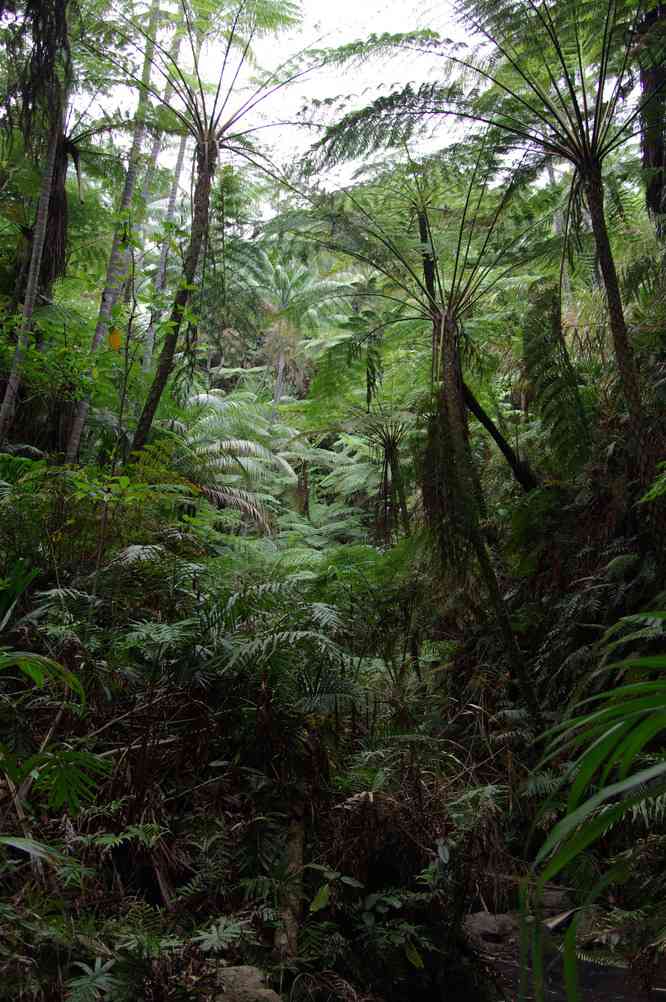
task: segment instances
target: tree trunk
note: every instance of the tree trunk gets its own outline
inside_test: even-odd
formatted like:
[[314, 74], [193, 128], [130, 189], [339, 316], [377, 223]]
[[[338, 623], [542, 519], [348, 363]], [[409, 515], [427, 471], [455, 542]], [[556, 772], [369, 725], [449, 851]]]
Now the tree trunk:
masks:
[[[188, 136], [183, 136], [180, 141], [164, 224], [171, 224], [175, 216], [180, 180], [186, 152]], [[158, 303], [151, 311], [151, 315], [144, 342], [144, 352], [142, 366], [144, 372], [148, 372], [151, 366], [154, 348], [156, 330], [159, 325], [162, 313]], [[169, 253], [169, 239], [167, 234], [161, 245], [159, 264], [154, 287], [155, 294], [158, 299], [165, 290], [167, 283], [167, 265]]]
[[[145, 206], [149, 197], [164, 135], [163, 130], [156, 130], [151, 150], [144, 175], [141, 192], [142, 200]], [[170, 51], [170, 59], [176, 62], [177, 60], [183, 36], [178, 32], [174, 37]], [[173, 96], [174, 89], [172, 80], [168, 79], [166, 83], [164, 92], [161, 102], [163, 106], [167, 107]]]
[[618, 278], [607, 228], [604, 207], [604, 192], [601, 169], [598, 165], [592, 165], [582, 177], [587, 198], [593, 232], [606, 295], [609, 320], [617, 366], [622, 390], [628, 410], [631, 430], [637, 446], [641, 443], [643, 426], [643, 412], [637, 368], [625, 321]]
[[666, 42], [666, 4], [659, 4], [646, 13], [639, 28], [638, 35], [640, 42], [640, 82], [642, 109], [640, 118], [641, 128], [642, 161], [645, 174], [645, 196], [647, 211], [654, 220], [657, 235], [663, 238], [665, 231], [663, 216], [665, 211], [666, 163], [666, 62], [663, 49]]
[[525, 703], [536, 726], [540, 727], [541, 719], [536, 693], [528, 678], [525, 663], [517, 645], [504, 599], [480, 527], [475, 472], [467, 438], [463, 384], [461, 375], [457, 328], [454, 320], [443, 316], [440, 322], [441, 370], [444, 418], [447, 422], [453, 455], [452, 470], [454, 476], [458, 508], [457, 517], [473, 548], [503, 639], [511, 677], [519, 686]]
[[298, 935], [303, 893], [303, 866], [305, 833], [303, 805], [293, 804], [287, 836], [287, 881], [282, 890], [279, 908], [279, 919], [275, 934], [274, 944], [277, 955], [283, 960], [298, 956]]
[[[154, 40], [159, 14], [159, 0], [153, 0], [147, 34], [147, 40], [130, 154], [118, 211], [119, 219], [114, 232], [96, 326], [91, 345], [91, 354], [96, 353], [108, 330], [113, 310], [122, 291], [127, 270], [128, 254], [128, 224], [127, 215], [131, 206], [138, 178], [142, 146], [145, 134], [145, 122], [152, 63], [155, 45]], [[86, 422], [90, 404], [89, 398], [84, 398], [79, 402], [72, 426], [66, 451], [66, 462], [75, 463], [79, 451], [81, 436]]]
[[270, 423], [272, 426], [277, 418], [278, 409], [283, 393], [284, 385], [285, 356], [284, 351], [280, 350], [277, 361], [277, 365], [276, 380], [274, 389], [273, 402]]
[[[137, 243], [142, 246], [146, 244], [145, 224], [148, 205], [164, 136], [164, 131], [156, 130], [153, 137], [152, 146], [148, 157], [141, 187], [140, 199], [141, 217], [141, 224], [138, 230]], [[126, 276], [124, 297], [125, 303], [130, 303], [133, 298], [133, 281], [134, 273], [141, 270], [146, 254], [145, 249], [139, 259], [138, 265], [133, 274]], [[170, 51], [170, 59], [177, 60], [182, 40], [182, 36], [178, 32], [174, 37]], [[161, 102], [166, 108], [172, 98], [174, 89], [172, 81], [168, 79]], [[150, 358], [147, 366], [150, 367]]]
[[399, 460], [398, 449], [393, 445], [389, 450], [387, 457], [390, 469], [392, 483], [398, 498], [398, 503], [403, 529], [405, 536], [410, 536], [410, 525], [409, 512], [403, 478]]
[[[538, 482], [531, 471], [528, 464], [521, 460], [467, 386], [462, 384], [465, 405], [474, 415], [490, 434], [509, 464], [516, 479], [527, 493], [538, 486]], [[422, 247], [422, 261], [425, 286], [428, 294], [430, 308], [433, 313], [433, 366], [436, 366], [436, 352], [435, 347], [439, 334], [435, 262], [429, 250], [429, 234], [427, 216], [422, 210], [417, 213], [420, 240]]]
[[174, 365], [174, 361], [182, 320], [190, 300], [198, 262], [205, 241], [209, 219], [211, 187], [216, 165], [217, 145], [214, 137], [206, 137], [197, 144], [197, 177], [194, 194], [193, 215], [190, 241], [186, 252], [180, 286], [175, 297], [168, 326], [156, 373], [138, 422], [132, 446], [133, 451], [140, 451], [146, 444], [158, 406]]
[[33, 236], [30, 263], [24, 298], [21, 324], [11, 369], [0, 411], [0, 442], [4, 441], [13, 418], [16, 398], [20, 384], [23, 361], [29, 345], [34, 313], [39, 287], [39, 282], [48, 221], [49, 205], [62, 126], [61, 112], [54, 116], [54, 121], [49, 138], [48, 152], [42, 181]]
[[527, 493], [539, 487], [539, 482], [527, 462], [521, 459], [465, 383], [463, 383], [463, 390], [464, 400], [467, 408], [478, 420], [491, 436], [509, 464], [516, 480]]

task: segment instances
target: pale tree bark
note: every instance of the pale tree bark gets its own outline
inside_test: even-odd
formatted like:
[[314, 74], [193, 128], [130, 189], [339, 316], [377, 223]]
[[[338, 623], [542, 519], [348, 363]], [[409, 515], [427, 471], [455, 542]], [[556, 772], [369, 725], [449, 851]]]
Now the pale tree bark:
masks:
[[21, 324], [11, 369], [0, 410], [0, 442], [4, 441], [13, 418], [17, 394], [20, 385], [22, 365], [29, 346], [34, 314], [39, 288], [39, 280], [48, 221], [49, 205], [52, 190], [58, 146], [62, 127], [62, 114], [56, 114], [49, 137], [47, 156], [41, 186], [33, 237], [29, 269], [24, 297]]
[[[141, 219], [137, 234], [137, 241], [142, 247], [145, 243], [145, 226], [148, 203], [152, 189], [155, 175], [164, 137], [164, 130], [156, 130], [154, 134], [151, 149], [147, 160], [140, 193]], [[126, 274], [124, 299], [127, 304], [132, 301], [134, 292], [133, 285], [134, 273]], [[182, 40], [182, 36], [178, 31], [173, 40], [169, 55], [171, 60], [177, 60]], [[174, 88], [170, 78], [166, 84], [161, 103], [167, 107], [173, 96]], [[137, 269], [140, 270], [146, 255], [145, 249], [137, 261]]]
[[282, 890], [279, 906], [278, 923], [275, 934], [274, 943], [275, 951], [279, 958], [284, 960], [298, 956], [298, 939], [303, 891], [304, 846], [305, 838], [304, 810], [302, 804], [293, 804], [288, 828], [286, 849], [287, 859], [287, 880]]
[[[162, 242], [158, 267], [154, 285], [154, 291], [157, 302], [152, 310], [144, 341], [144, 351], [142, 365], [144, 372], [148, 372], [151, 367], [155, 341], [155, 333], [161, 319], [162, 311], [159, 305], [159, 299], [166, 289], [167, 283], [167, 265], [169, 253], [169, 240], [167, 235]], [[173, 222], [175, 215], [181, 176], [185, 159], [188, 138], [185, 134], [180, 141], [166, 213], [165, 222], [167, 226]]]
[[[127, 269], [127, 215], [133, 200], [139, 174], [142, 147], [146, 129], [146, 114], [148, 106], [148, 92], [155, 46], [154, 40], [159, 16], [159, 0], [152, 1], [141, 80], [129, 159], [118, 211], [119, 220], [115, 227], [97, 321], [91, 345], [91, 354], [96, 353], [107, 333], [113, 310], [121, 293]], [[70, 433], [66, 451], [66, 462], [74, 463], [78, 455], [81, 437], [89, 411], [90, 401], [87, 396], [79, 402]]]
[[276, 378], [273, 397], [273, 402], [270, 423], [272, 426], [277, 418], [278, 409], [284, 390], [284, 377], [286, 360], [284, 351], [280, 349], [277, 361]]
[[[562, 298], [569, 302], [571, 299], [571, 282], [568, 271], [566, 267], [566, 260], [563, 260], [563, 265], [561, 273], [562, 281], [562, 288], [561, 292]], [[561, 209], [557, 209], [554, 214], [553, 220], [555, 232], [558, 237], [566, 236], [566, 217]], [[552, 159], [548, 158], [546, 165], [549, 182], [554, 187], [557, 181], [554, 169]]]
[[[144, 176], [141, 193], [144, 206], [150, 194], [164, 135], [163, 130], [157, 130], [154, 137]], [[182, 41], [182, 35], [178, 32], [175, 36], [169, 53], [170, 59], [176, 62]], [[169, 79], [166, 84], [163, 96], [161, 100], [163, 105], [167, 107], [173, 96], [174, 91], [173, 82]]]
[[165, 337], [156, 372], [137, 425], [132, 446], [133, 451], [139, 451], [146, 445], [156, 412], [174, 366], [181, 324], [190, 301], [198, 264], [205, 242], [208, 229], [212, 182], [216, 167], [218, 147], [216, 136], [207, 136], [198, 142], [196, 151], [197, 173], [193, 202], [193, 214], [190, 240], [186, 251], [179, 288], [174, 299]]

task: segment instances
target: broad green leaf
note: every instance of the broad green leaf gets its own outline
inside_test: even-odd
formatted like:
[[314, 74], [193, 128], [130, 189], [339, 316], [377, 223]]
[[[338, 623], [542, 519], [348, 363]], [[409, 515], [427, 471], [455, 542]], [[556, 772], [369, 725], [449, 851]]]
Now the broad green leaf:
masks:
[[[666, 773], [666, 761], [641, 771], [626, 779], [606, 787], [560, 821], [551, 832], [537, 855], [537, 864], [541, 864], [553, 853], [553, 857], [540, 875], [542, 881], [550, 880], [573, 859], [599, 837], [632, 805], [645, 798], [645, 790], [640, 790], [592, 818], [594, 812], [612, 798], [624, 793], [629, 793]], [[664, 784], [659, 784], [660, 791]]]
[[419, 952], [414, 944], [408, 941], [405, 945], [404, 948], [405, 955], [408, 960], [416, 969], [424, 969], [424, 962]]
[[77, 694], [82, 703], [85, 702], [85, 694], [82, 684], [76, 675], [63, 666], [49, 658], [34, 653], [11, 651], [1, 651], [0, 656], [0, 671], [11, 668], [18, 668], [39, 687], [43, 687], [47, 682], [53, 681], [64, 685]]
[[0, 836], [0, 845], [4, 845], [24, 852], [33, 857], [54, 863], [66, 861], [66, 857], [51, 847], [32, 839], [12, 836]]
[[326, 883], [320, 887], [311, 904], [309, 909], [312, 914], [326, 908], [330, 899], [330, 884]]

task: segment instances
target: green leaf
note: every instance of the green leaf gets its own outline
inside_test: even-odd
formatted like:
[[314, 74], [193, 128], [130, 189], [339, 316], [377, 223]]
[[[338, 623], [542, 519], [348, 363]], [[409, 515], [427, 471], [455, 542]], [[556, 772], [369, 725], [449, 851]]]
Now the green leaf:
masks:
[[407, 942], [404, 946], [405, 955], [408, 960], [416, 969], [424, 969], [424, 961], [416, 947], [412, 942]]
[[85, 693], [82, 685], [77, 676], [66, 668], [49, 658], [34, 653], [11, 651], [0, 651], [0, 671], [10, 668], [18, 668], [39, 687], [43, 687], [47, 682], [57, 682], [69, 688], [78, 695], [82, 703], [85, 702]]
[[347, 876], [341, 876], [341, 882], [347, 885], [358, 889], [363, 888], [364, 884], [354, 878]]
[[[551, 879], [579, 854], [598, 838], [632, 805], [645, 798], [645, 790], [641, 789], [637, 792], [631, 792], [666, 773], [666, 761], [637, 773], [629, 778], [606, 787], [560, 821], [551, 832], [537, 855], [537, 864], [542, 863], [553, 853], [553, 857], [544, 868], [540, 878], [544, 882]], [[590, 816], [611, 798], [624, 793], [632, 794], [596, 816]]]
[[49, 846], [31, 839], [12, 836], [0, 836], [0, 845], [4, 845], [22, 851], [35, 858], [41, 859], [53, 863], [65, 862], [67, 858], [56, 850]]
[[309, 909], [312, 914], [325, 908], [329, 904], [331, 887], [330, 889], [330, 884], [326, 883], [320, 887], [311, 904]]

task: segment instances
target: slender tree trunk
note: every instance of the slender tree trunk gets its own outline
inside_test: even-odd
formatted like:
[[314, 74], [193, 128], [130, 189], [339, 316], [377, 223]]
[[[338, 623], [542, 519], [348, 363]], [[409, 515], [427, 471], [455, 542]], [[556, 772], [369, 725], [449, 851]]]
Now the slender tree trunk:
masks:
[[410, 536], [410, 525], [409, 512], [403, 478], [397, 448], [393, 447], [390, 451], [387, 457], [389, 463], [391, 474], [391, 479], [397, 495], [400, 513], [404, 532], [406, 536]]
[[[140, 201], [141, 217], [141, 224], [138, 229], [137, 242], [142, 247], [145, 243], [145, 222], [147, 213], [148, 203], [152, 189], [164, 135], [163, 130], [156, 130], [153, 137], [152, 146], [148, 157], [141, 187]], [[126, 303], [131, 303], [133, 296], [133, 275], [126, 275], [124, 299]], [[170, 59], [177, 60], [182, 40], [182, 36], [178, 32], [174, 37], [170, 51]], [[168, 106], [173, 96], [174, 87], [170, 78], [166, 84], [162, 100], [163, 106]], [[147, 254], [144, 250], [138, 263], [140, 267]]]
[[305, 518], [310, 519], [309, 475], [308, 462], [303, 460], [299, 473], [297, 490], [298, 510]]
[[527, 462], [521, 459], [476, 398], [467, 385], [463, 383], [463, 390], [464, 400], [467, 408], [478, 420], [491, 436], [502, 453], [510, 467], [516, 480], [527, 493], [539, 487], [539, 482]]
[[[496, 443], [509, 464], [516, 479], [526, 492], [538, 487], [538, 483], [528, 464], [521, 460], [490, 417], [464, 382], [462, 385], [465, 405], [486, 429]], [[429, 237], [427, 217], [421, 210], [418, 214], [419, 237], [422, 245], [422, 259], [424, 280], [434, 318], [433, 325], [433, 365], [436, 365], [434, 347], [439, 336], [439, 325], [437, 301], [435, 262], [428, 250]]]
[[648, 211], [654, 221], [657, 234], [662, 239], [666, 233], [664, 224], [666, 177], [666, 60], [664, 56], [664, 46], [666, 42], [666, 4], [657, 3], [652, 10], [646, 12], [638, 32], [640, 43], [640, 83], [643, 106], [641, 114], [641, 140], [643, 168], [645, 172], [645, 198]]
[[292, 807], [287, 836], [287, 881], [282, 891], [279, 909], [279, 923], [276, 930], [274, 943], [277, 955], [284, 960], [298, 956], [298, 936], [303, 890], [303, 868], [305, 835], [304, 816], [304, 805], [295, 803]]
[[285, 356], [283, 351], [280, 351], [278, 356], [277, 365], [276, 380], [274, 390], [273, 401], [270, 424], [274, 424], [277, 418], [278, 409], [283, 393], [284, 385]]
[[[166, 289], [167, 281], [167, 265], [169, 253], [169, 240], [167, 234], [161, 245], [160, 256], [154, 289], [158, 302], [152, 310], [148, 328], [145, 335], [142, 367], [144, 372], [148, 372], [151, 368], [155, 339], [155, 333], [160, 322], [162, 311], [159, 305], [159, 298]], [[188, 136], [184, 135], [180, 141], [165, 219], [167, 226], [174, 221], [181, 176], [185, 158]]]
[[[96, 326], [91, 345], [91, 354], [96, 353], [108, 331], [113, 310], [122, 291], [127, 270], [128, 254], [127, 248], [128, 236], [128, 222], [126, 218], [132, 203], [138, 179], [142, 147], [146, 129], [145, 122], [148, 100], [148, 93], [155, 45], [154, 41], [159, 15], [159, 0], [153, 0], [151, 8], [139, 95], [129, 159], [118, 211], [119, 219], [114, 232]], [[79, 402], [72, 426], [66, 451], [66, 462], [74, 463], [78, 455], [82, 433], [89, 412], [90, 400], [86, 397]]]
[[158, 363], [157, 370], [137, 425], [132, 447], [133, 451], [140, 451], [146, 444], [158, 406], [174, 366], [174, 362], [182, 320], [190, 300], [198, 262], [205, 242], [209, 219], [211, 187], [216, 165], [217, 145], [214, 137], [206, 137], [197, 144], [197, 177], [194, 194], [191, 236], [185, 256], [180, 286], [175, 297], [166, 335]]
[[609, 238], [604, 209], [604, 191], [601, 170], [598, 165], [593, 165], [583, 176], [593, 232], [606, 295], [610, 327], [622, 391], [627, 405], [632, 433], [637, 445], [641, 443], [643, 426], [643, 411], [637, 367], [625, 320], [618, 278]]
[[[143, 180], [141, 193], [144, 206], [147, 201], [151, 190], [164, 135], [163, 130], [157, 130], [155, 133]], [[178, 32], [174, 37], [169, 55], [171, 60], [177, 61], [182, 40], [182, 35]], [[166, 83], [162, 103], [166, 108], [173, 97], [174, 87], [170, 78]]]
[[[566, 260], [564, 260], [562, 271], [562, 284], [561, 295], [568, 302], [571, 298], [571, 280], [566, 265]], [[557, 236], [564, 236], [566, 227], [566, 217], [564, 212], [560, 209], [555, 211], [553, 220], [555, 232]], [[556, 183], [556, 178], [552, 159], [549, 157], [546, 164], [549, 182], [554, 187]]]
[[22, 366], [30, 341], [34, 313], [39, 287], [39, 280], [48, 222], [49, 206], [53, 183], [59, 141], [62, 125], [60, 111], [55, 117], [49, 138], [47, 157], [41, 187], [33, 236], [30, 263], [24, 297], [21, 325], [11, 369], [0, 411], [0, 442], [4, 441], [14, 415], [15, 403], [20, 383]]

